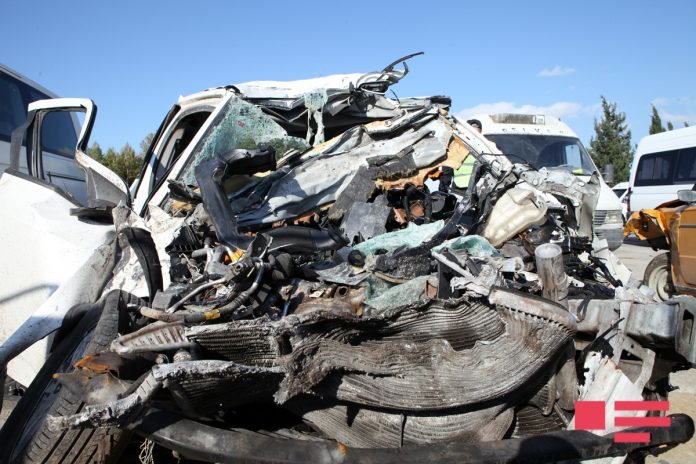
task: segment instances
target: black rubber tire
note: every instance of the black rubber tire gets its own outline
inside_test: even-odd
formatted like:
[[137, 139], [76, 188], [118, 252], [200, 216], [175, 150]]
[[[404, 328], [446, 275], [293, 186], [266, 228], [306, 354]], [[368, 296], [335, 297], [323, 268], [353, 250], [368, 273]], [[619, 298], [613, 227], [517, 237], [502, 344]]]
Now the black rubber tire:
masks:
[[671, 298], [676, 293], [673, 286], [671, 270], [671, 257], [669, 253], [661, 253], [654, 257], [647, 266], [644, 274], [643, 283], [653, 289], [656, 293], [658, 299], [664, 301]]
[[123, 322], [123, 315], [129, 295], [115, 291], [106, 295], [91, 307], [77, 325], [52, 353], [12, 412], [0, 433], [0, 464], [71, 463], [96, 463], [115, 462], [130, 434], [117, 428], [78, 428], [60, 432], [49, 431], [45, 423], [46, 415], [70, 415], [79, 412], [84, 406], [79, 397], [52, 378], [55, 372], [67, 372], [73, 369], [73, 363], [87, 355], [107, 350], [112, 340], [116, 337]]

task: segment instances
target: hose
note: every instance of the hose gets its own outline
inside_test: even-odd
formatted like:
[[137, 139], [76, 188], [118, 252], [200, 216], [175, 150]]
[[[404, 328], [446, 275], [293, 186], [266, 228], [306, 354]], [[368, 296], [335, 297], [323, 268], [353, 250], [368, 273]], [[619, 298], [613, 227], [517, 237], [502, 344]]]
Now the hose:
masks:
[[207, 311], [195, 311], [187, 310], [174, 313], [183, 302], [202, 290], [226, 281], [226, 279], [221, 279], [202, 285], [191, 292], [174, 305], [164, 311], [158, 310], [144, 306], [140, 307], [140, 312], [143, 316], [160, 321], [169, 322], [183, 321], [187, 323], [199, 323], [217, 319], [230, 315], [239, 308], [258, 291], [266, 269], [271, 267], [268, 263], [264, 263], [259, 260], [256, 263], [256, 275], [253, 283], [248, 289], [240, 293], [229, 303], [223, 306]]
[[223, 284], [228, 280], [224, 277], [219, 279], [203, 284], [196, 288], [186, 295], [180, 300], [165, 310], [165, 312], [170, 314], [175, 312], [184, 303], [197, 294], [204, 290], [220, 284]]
[[270, 249], [271, 251], [281, 249], [291, 253], [312, 253], [318, 251], [323, 251], [336, 250], [348, 244], [347, 241], [339, 234], [330, 230], [321, 230], [300, 226], [288, 226], [274, 229], [264, 233], [272, 238]]
[[210, 311], [190, 313], [185, 316], [184, 320], [189, 323], [197, 323], [224, 317], [234, 312], [245, 303], [248, 299], [254, 295], [260, 286], [266, 267], [270, 267], [267, 263], [257, 263], [257, 271], [255, 279], [251, 286], [246, 290], [242, 292], [233, 300], [229, 303], [219, 308], [214, 309]]

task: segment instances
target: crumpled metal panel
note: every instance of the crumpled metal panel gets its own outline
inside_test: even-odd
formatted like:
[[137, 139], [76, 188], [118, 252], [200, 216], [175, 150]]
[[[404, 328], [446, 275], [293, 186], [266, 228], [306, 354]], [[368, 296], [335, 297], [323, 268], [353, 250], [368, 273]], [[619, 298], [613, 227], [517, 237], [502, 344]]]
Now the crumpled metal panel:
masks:
[[331, 372], [353, 372], [343, 375], [338, 383], [327, 387], [328, 391], [336, 390], [336, 399], [372, 406], [414, 411], [444, 409], [498, 399], [519, 388], [540, 370], [574, 334], [572, 328], [519, 311], [501, 308], [500, 315], [506, 326], [505, 334], [487, 343], [477, 343], [471, 350], [456, 351], [445, 340], [437, 339], [415, 345], [408, 343], [391, 343], [387, 345], [365, 344], [347, 349], [344, 344], [331, 340], [322, 339], [315, 342], [306, 342], [294, 350], [288, 366], [289, 372], [276, 398], [280, 401], [313, 388]]
[[396, 83], [406, 75], [408, 71], [392, 69], [379, 72], [340, 74], [321, 77], [291, 81], [251, 81], [234, 85], [236, 89], [243, 93], [245, 97], [253, 99], [290, 100], [304, 97], [306, 93], [319, 89], [324, 89], [332, 93], [348, 93], [356, 87], [373, 82], [388, 82], [392, 84]]
[[319, 311], [299, 316], [291, 315], [279, 321], [270, 321], [266, 319], [244, 320], [213, 325], [188, 327], [185, 333], [187, 338], [196, 342], [216, 356], [242, 364], [268, 367], [281, 365], [285, 356], [293, 350], [293, 345], [302, 345], [304, 337], [319, 338], [325, 334], [333, 339], [338, 338], [347, 343], [371, 340], [375, 343], [388, 344], [392, 342], [411, 343], [424, 343], [434, 339], [445, 339], [455, 351], [473, 347], [477, 341], [489, 341], [504, 334], [505, 326], [494, 310], [480, 302], [464, 302], [446, 307], [442, 303], [434, 304], [421, 302], [416, 305], [394, 309], [369, 318], [359, 318]]
[[[512, 308], [501, 306], [496, 310], [481, 302], [469, 301], [451, 307], [428, 303], [386, 311], [378, 316], [358, 318], [318, 311], [300, 316], [290, 316], [278, 322], [255, 321], [187, 329], [187, 336], [207, 348], [207, 339], [212, 338], [217, 343], [224, 339], [228, 349], [216, 345], [217, 352], [244, 364], [267, 362], [277, 353], [288, 353], [277, 357], [273, 364], [281, 367], [286, 374], [275, 398], [281, 404], [300, 394], [312, 391], [324, 396], [330, 395], [338, 400], [375, 407], [411, 411], [439, 410], [497, 399], [522, 386], [570, 340], [576, 328], [571, 315], [553, 307]], [[244, 352], [237, 339], [262, 341], [255, 344], [266, 349]]]
[[[557, 358], [574, 334], [574, 322], [570, 314], [550, 305], [533, 305], [521, 295], [523, 303], [512, 309], [502, 303], [519, 296], [514, 292], [497, 290], [491, 299], [500, 303], [496, 307], [477, 301], [462, 301], [450, 305], [428, 302], [387, 311], [378, 316], [358, 318], [319, 310], [298, 316], [289, 316], [276, 322], [257, 320], [187, 328], [186, 337], [232, 361], [209, 360], [181, 362], [153, 367], [147, 389], [109, 404], [89, 406], [85, 412], [55, 422], [57, 427], [114, 423], [135, 412], [160, 386], [170, 390], [183, 410], [197, 410], [199, 414], [213, 413], [219, 405], [234, 406], [267, 398], [275, 391], [276, 401], [294, 410], [306, 393], [315, 394], [321, 399], [318, 406], [304, 411], [309, 421], [356, 446], [399, 446], [403, 443], [420, 443], [451, 438], [455, 434], [466, 440], [500, 439], [511, 422], [511, 408], [534, 390], [536, 377], [542, 368]], [[347, 416], [343, 406], [346, 402], [356, 406]], [[370, 438], [368, 430], [383, 430]]]
[[[360, 166], [365, 165], [371, 157], [384, 156], [402, 157], [406, 149], [411, 149], [413, 165], [407, 167], [414, 169], [428, 166], [444, 158], [451, 133], [451, 128], [443, 119], [438, 117], [415, 129], [409, 129], [398, 137], [386, 139], [373, 139], [368, 136], [363, 136], [363, 143], [349, 151], [316, 156], [304, 162], [281, 177], [274, 177], [270, 188], [261, 200], [254, 205], [247, 205], [248, 210], [240, 212], [238, 222], [240, 226], [272, 223], [299, 216], [314, 208], [333, 202], [349, 184]], [[246, 190], [235, 195], [230, 199], [233, 206], [237, 199], [248, 194]], [[357, 132], [356, 137], [362, 134]]]
[[154, 349], [159, 349], [163, 346], [173, 347], [179, 345], [183, 347], [191, 344], [183, 335], [184, 331], [183, 323], [178, 322], [170, 323], [157, 322], [148, 325], [137, 331], [116, 338], [111, 344], [111, 350], [122, 355], [126, 355], [150, 351]]
[[171, 364], [155, 374], [163, 380], [164, 386], [174, 391], [179, 391], [183, 402], [198, 414], [212, 416], [222, 407], [231, 408], [270, 400], [283, 376], [282, 372], [276, 369], [262, 368], [250, 368], [229, 362], [221, 361], [206, 361], [202, 360]]
[[[79, 413], [69, 416], [52, 416], [47, 419], [50, 429], [59, 430], [73, 427], [89, 425], [97, 427], [107, 425], [117, 425], [126, 420], [132, 420], [143, 412], [144, 408], [161, 388], [167, 388], [177, 395], [183, 409], [204, 406], [200, 412], [204, 414], [226, 402], [232, 405], [246, 404], [267, 393], [265, 389], [277, 383], [272, 380], [280, 375], [279, 369], [245, 366], [230, 362], [214, 360], [200, 360], [171, 363], [153, 366], [148, 374], [144, 376], [134, 392], [116, 400], [104, 404], [86, 405]], [[249, 379], [254, 379], [259, 383], [254, 388], [249, 384], [243, 383]], [[223, 401], [219, 397], [231, 393], [239, 393], [234, 396], [229, 396]], [[196, 403], [196, 399], [203, 399], [202, 403]], [[205, 405], [211, 406], [205, 410]]]
[[416, 445], [453, 440], [468, 442], [488, 441], [501, 439], [509, 428], [514, 416], [512, 409], [503, 404], [473, 411], [454, 413], [416, 414], [398, 414], [359, 408], [355, 406], [338, 405], [331, 408], [309, 411], [302, 417], [317, 429], [350, 447], [365, 448], [377, 447], [382, 448], [399, 447], [405, 445]]
[[542, 168], [537, 171], [527, 170], [520, 173], [520, 177], [535, 188], [544, 192], [559, 194], [570, 199], [575, 207], [578, 234], [588, 237], [593, 237], [593, 218], [600, 192], [600, 185], [597, 173], [593, 174], [587, 182], [564, 170]]

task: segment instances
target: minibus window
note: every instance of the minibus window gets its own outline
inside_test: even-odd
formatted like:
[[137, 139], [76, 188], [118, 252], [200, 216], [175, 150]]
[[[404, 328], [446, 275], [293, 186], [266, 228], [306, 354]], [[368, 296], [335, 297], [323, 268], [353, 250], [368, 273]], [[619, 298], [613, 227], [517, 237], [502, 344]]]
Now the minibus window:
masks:
[[672, 171], [675, 158], [677, 154], [676, 150], [650, 154], [641, 157], [638, 165], [634, 185], [637, 186], [644, 186], [672, 184]]

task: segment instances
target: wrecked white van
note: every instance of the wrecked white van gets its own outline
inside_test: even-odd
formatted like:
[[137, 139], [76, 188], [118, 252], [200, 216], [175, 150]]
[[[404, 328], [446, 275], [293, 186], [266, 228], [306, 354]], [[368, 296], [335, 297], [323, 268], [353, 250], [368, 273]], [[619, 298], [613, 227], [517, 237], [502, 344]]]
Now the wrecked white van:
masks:
[[[639, 427], [616, 425], [609, 414], [607, 430], [575, 430], [575, 401], [663, 399], [669, 394], [668, 373], [696, 363], [696, 343], [689, 329], [696, 309], [693, 298], [659, 305], [592, 233], [592, 211], [601, 187], [595, 174], [586, 181], [564, 170], [538, 169], [506, 158], [470, 127], [450, 118], [448, 97], [387, 98], [387, 90], [407, 74], [398, 61], [381, 71], [291, 82], [256, 82], [215, 89], [178, 100], [156, 134], [134, 197], [115, 175], [83, 154], [95, 111], [90, 100], [70, 99], [37, 103], [29, 109], [28, 134], [39, 132], [45, 111], [85, 111], [85, 125], [78, 140], [76, 163], [85, 171], [89, 196], [85, 206], [41, 180], [11, 168], [0, 177], [0, 200], [14, 202], [1, 210], [0, 246], [7, 259], [0, 261], [0, 327], [13, 327], [0, 346], [0, 367], [10, 363], [9, 376], [31, 383], [0, 432], [0, 462], [118, 462], [122, 453], [172, 450], [178, 458], [207, 462], [544, 462], [635, 455], [688, 440], [695, 433], [689, 416], [672, 413], [666, 426], [651, 431], [649, 443], [616, 443], [614, 432], [645, 432]], [[425, 185], [448, 168], [458, 168], [469, 155], [479, 163], [465, 196], [431, 191]], [[29, 345], [49, 335], [40, 352], [17, 358]]]

